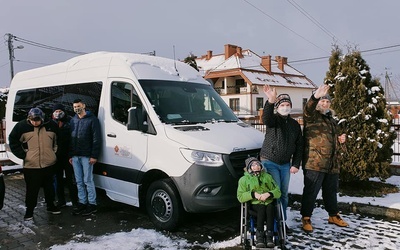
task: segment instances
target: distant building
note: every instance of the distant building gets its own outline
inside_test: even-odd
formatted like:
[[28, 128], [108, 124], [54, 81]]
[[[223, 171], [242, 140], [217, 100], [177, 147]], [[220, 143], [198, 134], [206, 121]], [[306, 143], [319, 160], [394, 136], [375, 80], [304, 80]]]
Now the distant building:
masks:
[[239, 118], [246, 119], [257, 119], [261, 109], [262, 109], [267, 98], [263, 92], [263, 87], [266, 83], [277, 89], [278, 94], [286, 93], [291, 96], [293, 104], [293, 115], [302, 113], [303, 106], [314, 90], [317, 86], [302, 73], [287, 64], [287, 57], [276, 56], [273, 60], [270, 55], [261, 57], [249, 49], [245, 50], [235, 45], [225, 44], [225, 54], [213, 55], [212, 51], [207, 51], [207, 54], [195, 59], [198, 67], [203, 77], [211, 82], [216, 90]]

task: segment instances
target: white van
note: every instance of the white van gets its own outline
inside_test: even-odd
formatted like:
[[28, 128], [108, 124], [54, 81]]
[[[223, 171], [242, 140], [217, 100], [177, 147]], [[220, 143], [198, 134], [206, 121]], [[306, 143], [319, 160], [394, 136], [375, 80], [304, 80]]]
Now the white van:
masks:
[[[209, 83], [192, 67], [184, 63], [170, 59], [138, 54], [101, 52], [97, 52], [73, 58], [65, 62], [22, 72], [15, 75], [10, 86], [6, 111], [6, 130], [8, 134], [17, 122], [25, 118], [29, 109], [33, 107], [39, 107], [50, 117], [54, 103], [61, 103], [66, 107], [69, 115], [73, 115], [72, 102], [78, 98], [85, 101], [87, 109], [92, 111], [99, 118], [102, 132], [102, 152], [94, 168], [96, 187], [103, 189], [112, 200], [136, 206], [145, 206], [151, 220], [157, 228], [169, 230], [176, 228], [185, 211], [192, 213], [220, 211], [238, 205], [236, 194], [238, 179], [243, 175], [244, 161], [248, 156], [257, 156], [262, 145], [264, 134], [238, 119]], [[9, 152], [10, 159], [19, 164], [23, 162]]]

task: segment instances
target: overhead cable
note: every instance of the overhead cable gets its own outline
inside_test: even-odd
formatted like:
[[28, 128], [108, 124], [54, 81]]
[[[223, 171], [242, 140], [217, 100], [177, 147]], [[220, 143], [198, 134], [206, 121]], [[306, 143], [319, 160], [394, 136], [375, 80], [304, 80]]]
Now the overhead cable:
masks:
[[271, 19], [283, 27], [287, 29], [304, 40], [308, 42], [314, 46], [320, 49], [325, 52], [327, 51], [317, 45], [300, 34], [291, 29], [268, 14], [259, 8], [252, 4], [246, 0], [242, 0], [245, 2], [262, 13], [263, 14]]

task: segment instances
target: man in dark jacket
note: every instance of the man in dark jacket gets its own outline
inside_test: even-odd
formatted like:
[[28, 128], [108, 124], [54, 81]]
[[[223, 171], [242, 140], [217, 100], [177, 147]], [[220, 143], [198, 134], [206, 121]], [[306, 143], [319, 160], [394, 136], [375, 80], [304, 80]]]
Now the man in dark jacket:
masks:
[[346, 134], [338, 135], [336, 129], [337, 122], [333, 119], [330, 108], [331, 101], [330, 97], [327, 93], [329, 89], [328, 85], [322, 84], [315, 92], [308, 101], [304, 109], [304, 129], [305, 145], [303, 157], [304, 185], [301, 210], [303, 231], [312, 232], [311, 217], [317, 196], [322, 187], [322, 196], [326, 210], [329, 214], [328, 223], [343, 227], [349, 226], [340, 216], [338, 212], [337, 197], [339, 174], [339, 166], [336, 159], [337, 155], [337, 147], [338, 143], [344, 143], [346, 138]]
[[12, 152], [15, 156], [23, 160], [23, 170], [26, 187], [26, 196], [25, 200], [26, 206], [25, 220], [32, 220], [34, 208], [36, 207], [39, 190], [43, 186], [47, 207], [47, 211], [53, 214], [61, 214], [60, 210], [54, 205], [54, 196], [53, 179], [54, 173], [53, 166], [56, 162], [57, 140], [58, 129], [54, 122], [45, 119], [44, 113], [38, 108], [32, 108], [28, 113], [28, 118], [17, 123], [12, 130], [9, 136], [9, 145]]
[[90, 215], [93, 213], [97, 212], [96, 193], [93, 177], [93, 165], [96, 163], [100, 153], [101, 145], [101, 132], [98, 118], [94, 116], [92, 112], [85, 110], [85, 104], [82, 100], [78, 99], [73, 102], [73, 108], [76, 115], [70, 120], [71, 128], [71, 138], [70, 163], [73, 165], [78, 192], [78, 204], [74, 209], [73, 214], [76, 215], [80, 214], [84, 216]]
[[[59, 129], [58, 138], [57, 162], [55, 166], [56, 178], [56, 192], [58, 200], [58, 207], [62, 207], [66, 206], [65, 192], [64, 187], [64, 183], [68, 189], [70, 199], [74, 207], [77, 206], [77, 190], [73, 168], [69, 161], [69, 155], [71, 136], [70, 116], [67, 115], [64, 105], [60, 104], [56, 104], [53, 106], [53, 110], [52, 119], [57, 125]], [[63, 180], [65, 175], [65, 181]]]
[[287, 94], [281, 94], [278, 96], [275, 88], [271, 88], [269, 85], [265, 85], [263, 89], [268, 99], [265, 104], [262, 117], [263, 122], [267, 127], [262, 148], [260, 152], [260, 157], [263, 165], [269, 174], [271, 174], [281, 190], [282, 195], [280, 199], [283, 207], [285, 219], [287, 216], [286, 211], [289, 198], [288, 193], [290, 178], [290, 174], [296, 174], [299, 169], [302, 157], [303, 149], [303, 138], [301, 128], [298, 122], [290, 116], [292, 106], [291, 97]]

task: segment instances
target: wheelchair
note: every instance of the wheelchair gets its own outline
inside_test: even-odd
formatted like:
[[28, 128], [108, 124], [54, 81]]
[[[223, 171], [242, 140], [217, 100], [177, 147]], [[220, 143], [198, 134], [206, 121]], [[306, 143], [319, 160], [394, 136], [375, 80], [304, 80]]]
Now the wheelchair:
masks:
[[[250, 207], [251, 206], [249, 202], [241, 203], [241, 215], [240, 236], [241, 244], [244, 249], [256, 249], [255, 245], [256, 245], [255, 237], [256, 233], [256, 215], [255, 211], [251, 210]], [[286, 234], [286, 225], [283, 208], [281, 203], [279, 199], [275, 199], [273, 203], [274, 207], [274, 232], [273, 238], [275, 246], [280, 246], [280, 248], [285, 250]]]

